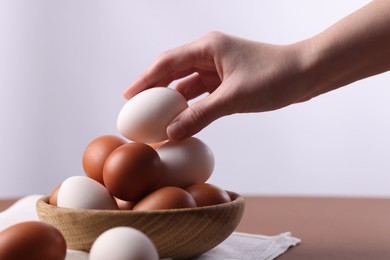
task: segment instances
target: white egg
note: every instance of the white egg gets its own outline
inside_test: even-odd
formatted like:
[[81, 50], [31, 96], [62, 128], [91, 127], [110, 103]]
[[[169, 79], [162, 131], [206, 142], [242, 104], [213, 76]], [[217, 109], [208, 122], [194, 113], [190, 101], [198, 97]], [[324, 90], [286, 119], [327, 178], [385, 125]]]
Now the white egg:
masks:
[[162, 87], [155, 87], [141, 92], [129, 100], [123, 107], [118, 115], [117, 124], [118, 131], [125, 137], [136, 142], [151, 143], [159, 142], [167, 139], [166, 129], [169, 123], [181, 112], [188, 107], [187, 101], [180, 93], [173, 89]]
[[114, 198], [103, 185], [96, 181], [88, 177], [84, 176], [74, 176], [67, 179], [62, 183], [57, 196], [57, 206], [60, 207], [73, 208], [96, 209], [118, 209], [116, 202]]
[[214, 166], [214, 156], [212, 151], [206, 144], [197, 138], [191, 137], [183, 141], [177, 142], [168, 141], [156, 150], [160, 157], [164, 168], [159, 185], [159, 187], [168, 186], [174, 186], [184, 188], [194, 184], [206, 182], [213, 172]]
[[140, 259], [145, 260], [158, 260], [159, 258], [157, 250], [152, 242], [145, 234], [138, 230], [130, 227], [115, 227], [104, 232], [96, 239], [92, 246], [90, 251], [89, 260], [105, 260], [109, 259], [116, 260], [136, 260]]

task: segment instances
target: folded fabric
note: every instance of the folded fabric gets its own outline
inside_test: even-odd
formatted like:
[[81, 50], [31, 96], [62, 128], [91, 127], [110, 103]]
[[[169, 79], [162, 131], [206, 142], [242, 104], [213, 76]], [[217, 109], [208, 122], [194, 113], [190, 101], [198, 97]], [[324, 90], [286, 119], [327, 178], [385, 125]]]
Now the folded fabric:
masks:
[[22, 222], [26, 221], [39, 220], [38, 216], [36, 212], [36, 207], [35, 205], [37, 200], [43, 196], [41, 195], [30, 195], [20, 199], [3, 212], [0, 212], [0, 231], [12, 225]]
[[[298, 238], [294, 237], [288, 232], [282, 233], [275, 236], [267, 236], [235, 232], [218, 246], [200, 256], [193, 258], [193, 260], [239, 260], [243, 259], [264, 260], [270, 260], [275, 258], [287, 251], [289, 247], [297, 245], [302, 241]], [[10, 226], [20, 222], [35, 220], [39, 220], [35, 208], [35, 202], [43, 195], [31, 195], [23, 198], [14, 203], [10, 208], [0, 213], [0, 231]], [[87, 252], [72, 250], [68, 250], [66, 260], [88, 260], [89, 255]]]

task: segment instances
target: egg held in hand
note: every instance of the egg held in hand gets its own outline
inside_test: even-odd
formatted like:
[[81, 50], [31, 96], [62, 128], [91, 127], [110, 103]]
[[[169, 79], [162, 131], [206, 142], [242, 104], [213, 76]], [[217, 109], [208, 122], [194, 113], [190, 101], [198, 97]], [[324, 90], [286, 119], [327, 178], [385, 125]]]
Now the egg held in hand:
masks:
[[117, 203], [114, 198], [109, 192], [102, 184], [98, 182], [93, 179], [86, 176], [74, 176], [67, 179], [62, 183], [57, 196], [57, 207], [73, 208], [94, 209], [106, 209], [111, 210], [118, 209]]
[[153, 243], [145, 234], [138, 230], [130, 227], [115, 227], [104, 232], [96, 239], [91, 248], [89, 258], [91, 260], [125, 259], [144, 260], [158, 260], [159, 258], [157, 250]]
[[111, 152], [123, 144], [128, 143], [124, 139], [114, 135], [105, 135], [97, 138], [88, 144], [83, 154], [82, 163], [85, 174], [89, 177], [103, 184], [103, 168], [105, 161]]
[[119, 147], [111, 153], [104, 164], [103, 175], [104, 183], [107, 189], [116, 197], [122, 200], [129, 201], [134, 201], [154, 190], [161, 173], [161, 161], [156, 151], [148, 145], [143, 143], [129, 143]]
[[64, 238], [61, 233], [57, 229], [50, 225], [42, 222], [34, 221], [30, 221], [28, 222], [23, 222], [12, 226], [0, 232], [0, 259], [5, 260], [20, 260], [24, 259], [33, 260], [61, 260], [65, 259], [66, 253], [66, 243]]
[[133, 211], [137, 211], [156, 210], [171, 209], [188, 208], [192, 208], [197, 206], [195, 201], [193, 197], [186, 191], [180, 188], [176, 187], [164, 187], [159, 189], [148, 195], [134, 205]]
[[187, 139], [179, 142], [168, 141], [157, 149], [157, 152], [160, 157], [163, 167], [162, 175], [159, 182], [158, 187], [173, 186], [184, 188], [197, 183], [203, 183], [207, 181], [213, 172], [214, 166], [214, 155], [210, 148], [203, 142], [199, 138], [191, 137]]
[[164, 87], [154, 87], [141, 92], [129, 100], [128, 100], [119, 113], [117, 121], [117, 129], [122, 135], [130, 140], [138, 142], [149, 143], [161, 142], [162, 141], [168, 139], [166, 132], [167, 127], [176, 116], [188, 107], [186, 99], [178, 92], [176, 90]]

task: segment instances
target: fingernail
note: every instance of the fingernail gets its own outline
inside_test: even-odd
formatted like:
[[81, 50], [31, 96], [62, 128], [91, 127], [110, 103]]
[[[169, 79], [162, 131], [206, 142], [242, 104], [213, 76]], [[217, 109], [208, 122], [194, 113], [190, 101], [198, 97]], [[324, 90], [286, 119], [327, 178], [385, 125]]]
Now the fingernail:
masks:
[[122, 95], [123, 95], [123, 97], [128, 100], [129, 100], [127, 90], [125, 90]]
[[129, 100], [129, 88], [131, 87], [126, 88], [123, 92], [123, 94], [122, 94], [125, 99]]
[[180, 121], [177, 121], [167, 127], [167, 133], [170, 139], [176, 140], [180, 140], [184, 138], [187, 134], [187, 130], [185, 129]]

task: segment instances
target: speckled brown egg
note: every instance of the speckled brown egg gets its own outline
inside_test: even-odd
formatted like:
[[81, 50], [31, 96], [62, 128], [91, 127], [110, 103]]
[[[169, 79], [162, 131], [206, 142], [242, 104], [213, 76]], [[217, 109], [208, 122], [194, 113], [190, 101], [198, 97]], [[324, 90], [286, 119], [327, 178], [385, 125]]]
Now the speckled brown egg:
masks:
[[24, 259], [33, 260], [61, 260], [65, 259], [66, 253], [66, 243], [63, 236], [57, 229], [50, 225], [42, 222], [34, 221], [30, 221], [28, 222], [23, 222], [12, 226], [4, 230], [0, 234], [0, 259], [9, 260], [20, 260]]
[[82, 162], [85, 173], [87, 176], [103, 184], [104, 184], [102, 175], [104, 163], [111, 152], [112, 152], [118, 147], [127, 143], [123, 138], [113, 135], [105, 135], [97, 138], [87, 145], [83, 155]]
[[159, 189], [148, 195], [136, 204], [133, 209], [135, 211], [158, 210], [167, 209], [192, 208], [197, 206], [195, 201], [193, 197], [189, 193], [183, 189], [176, 187], [171, 186], [167, 186]]
[[157, 183], [161, 169], [161, 161], [159, 156], [155, 150], [147, 144], [141, 143], [129, 143], [119, 147], [110, 154], [106, 160], [103, 171], [103, 178], [106, 188], [116, 197], [122, 200], [130, 201], [134, 201], [152, 191], [155, 187]]
[[220, 188], [215, 185], [210, 184], [206, 183], [198, 183], [200, 184], [195, 184], [186, 188], [186, 191], [190, 193], [195, 200], [197, 204], [197, 206], [206, 206], [220, 204], [228, 202], [232, 201], [231, 200], [231, 199], [227, 192]]

